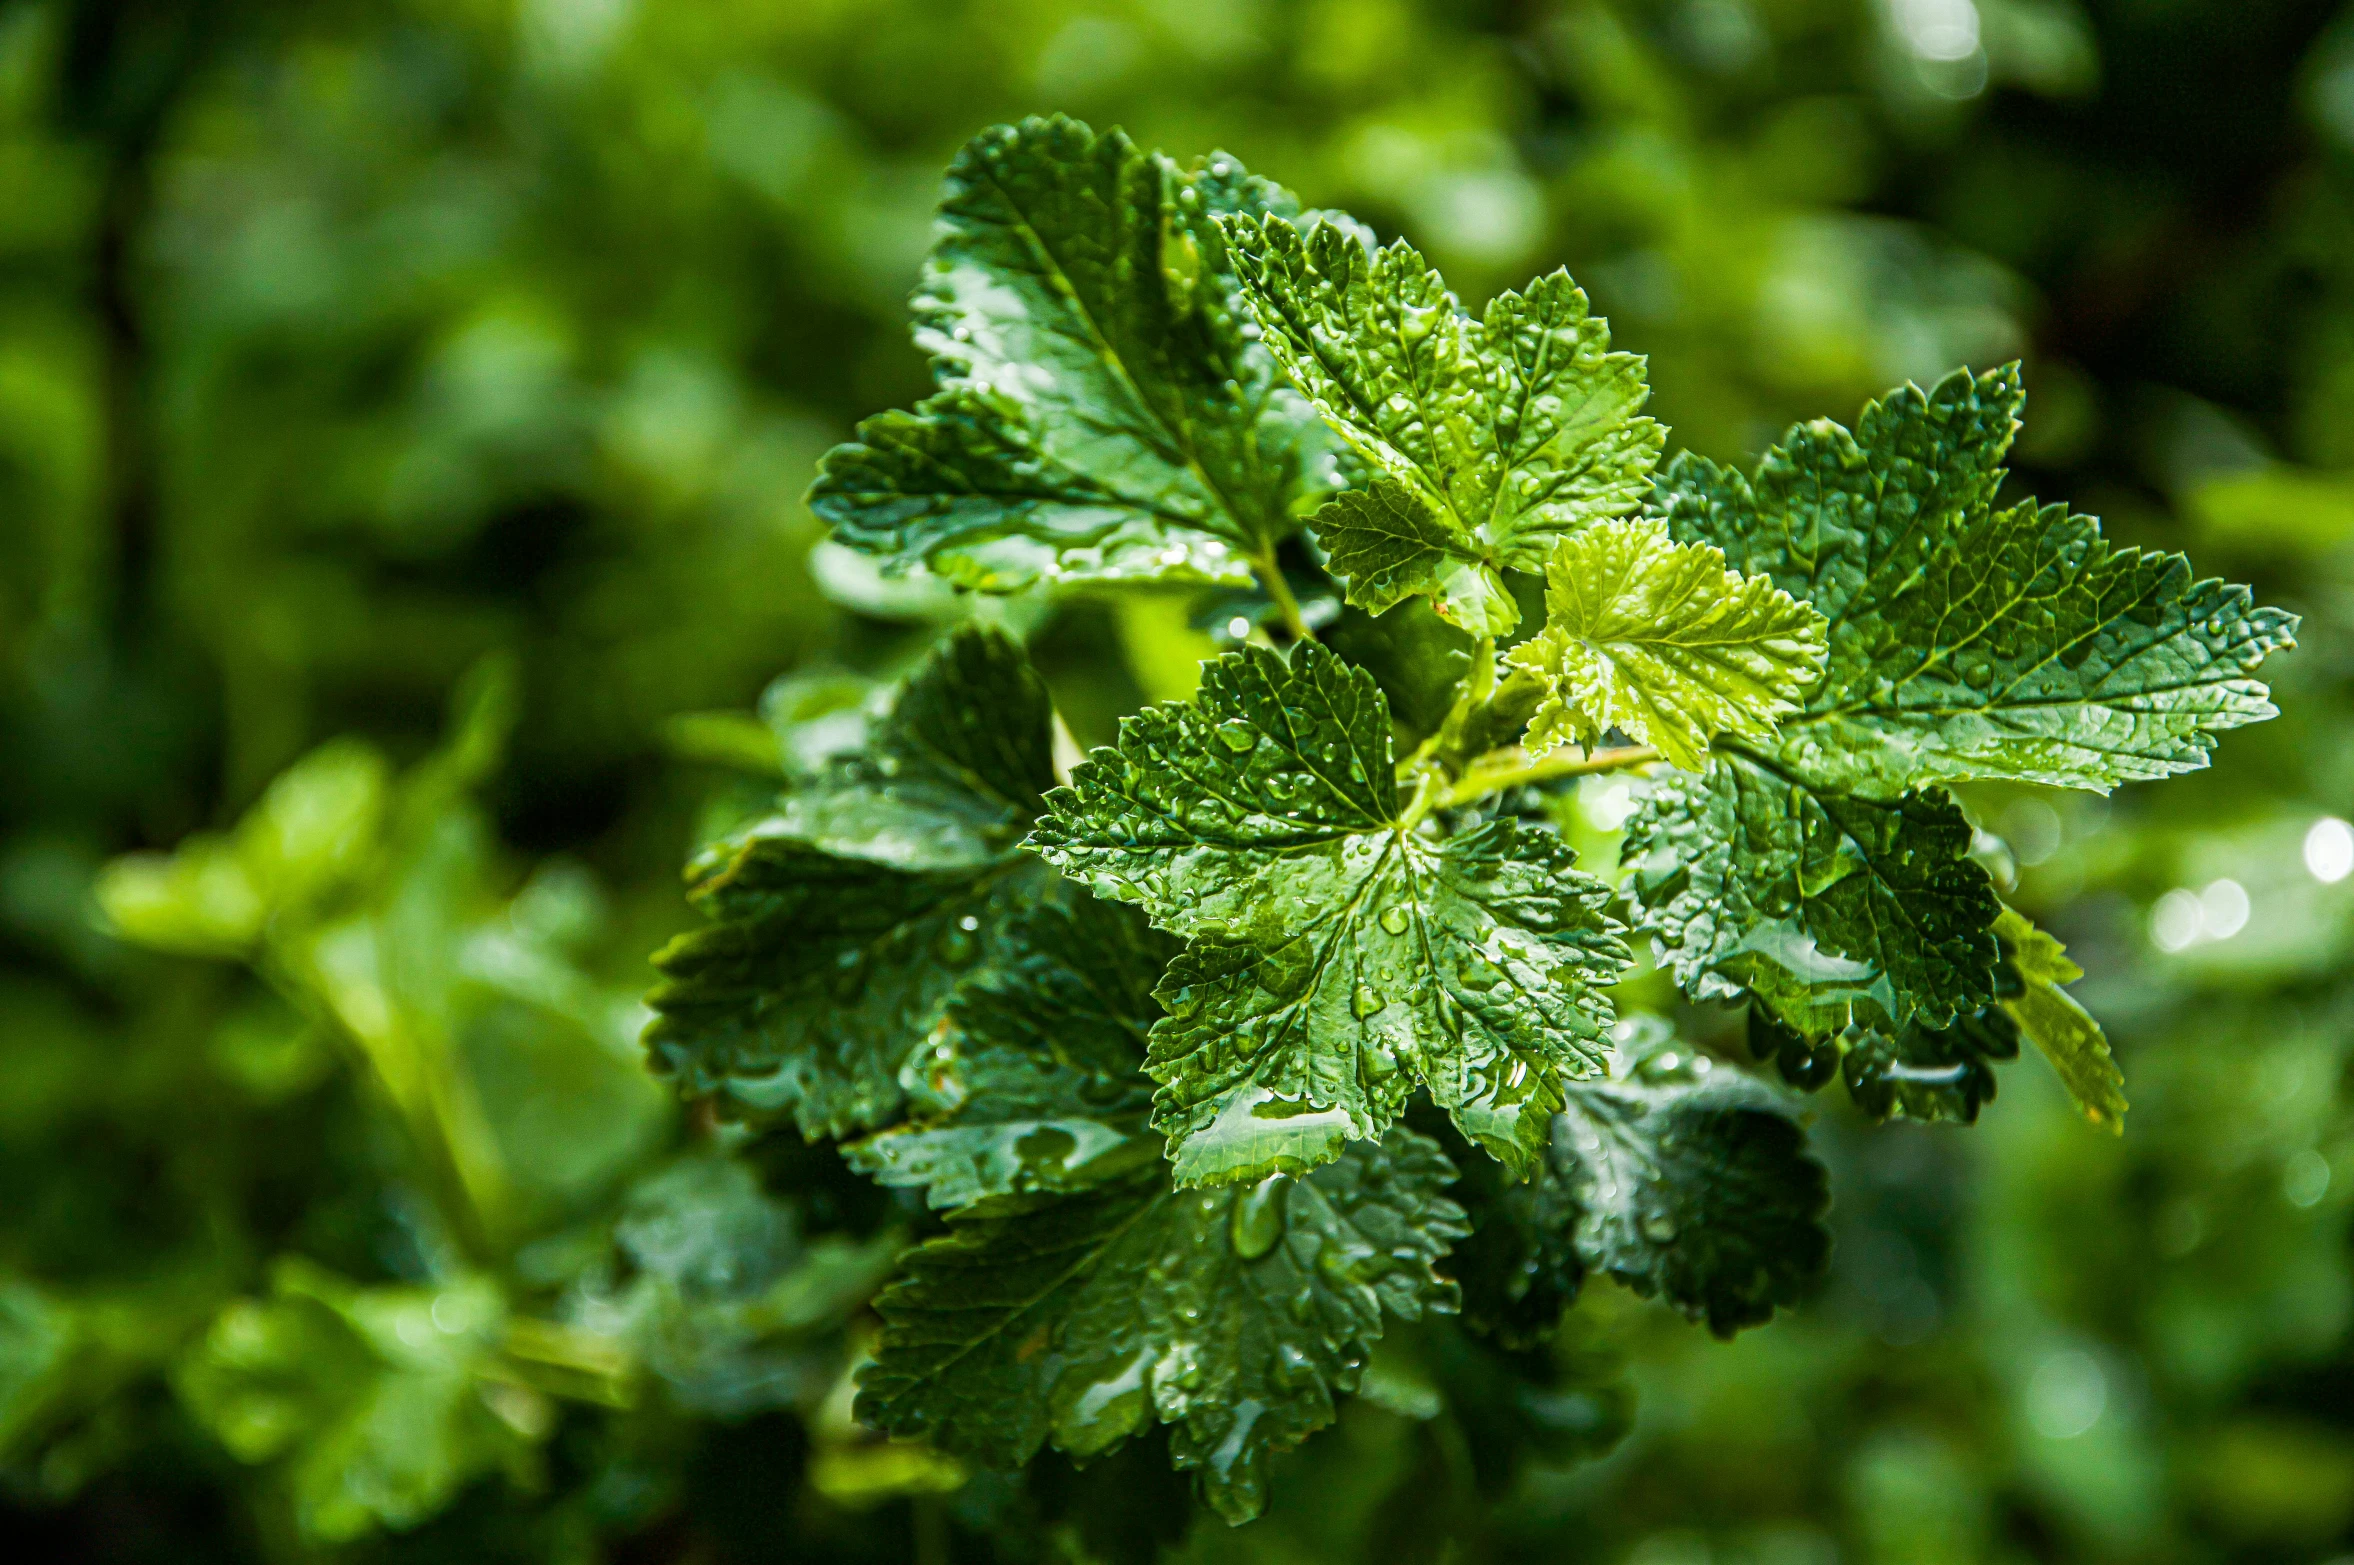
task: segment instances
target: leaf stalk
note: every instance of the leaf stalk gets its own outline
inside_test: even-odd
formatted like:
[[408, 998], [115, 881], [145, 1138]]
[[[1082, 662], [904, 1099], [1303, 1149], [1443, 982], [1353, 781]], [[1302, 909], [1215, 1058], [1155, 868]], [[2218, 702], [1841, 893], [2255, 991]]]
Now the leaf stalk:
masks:
[[1271, 550], [1265, 554], [1252, 557], [1252, 565], [1278, 614], [1290, 638], [1296, 643], [1313, 639], [1313, 632], [1307, 624], [1297, 599], [1291, 590]]
[[1437, 795], [1435, 808], [1455, 808], [1509, 788], [1551, 780], [1597, 774], [1649, 764], [1663, 758], [1655, 746], [1643, 745], [1588, 751], [1573, 756], [1560, 751], [1532, 758], [1521, 751], [1502, 751], [1494, 754], [1520, 758], [1500, 764], [1476, 763], [1460, 780]]

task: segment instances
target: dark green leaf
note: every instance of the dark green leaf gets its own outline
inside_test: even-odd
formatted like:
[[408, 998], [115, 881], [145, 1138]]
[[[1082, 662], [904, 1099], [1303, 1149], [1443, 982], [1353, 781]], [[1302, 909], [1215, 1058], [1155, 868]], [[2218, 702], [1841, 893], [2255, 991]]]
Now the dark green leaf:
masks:
[[1977, 1075], [1907, 1032], [1948, 1028], [1992, 1001], [1996, 904], [1984, 874], [1963, 861], [1969, 831], [1936, 780], [2001, 777], [2097, 789], [2203, 765], [2216, 732], [2273, 713], [2252, 672], [2268, 652], [2291, 643], [2295, 617], [2252, 607], [2246, 589], [2194, 581], [2182, 559], [2109, 547], [2093, 521], [2031, 504], [1993, 509], [2021, 398], [2016, 366], [1976, 376], [1961, 371], [1927, 392], [1908, 386], [1866, 409], [1855, 436], [1825, 420], [1795, 428], [1749, 479], [1689, 455], [1664, 474], [1652, 504], [1680, 538], [1721, 546], [1734, 569], [1766, 575], [1830, 620], [1828, 672], [1773, 742], [1724, 744], [1705, 781], [1663, 786], [1634, 822], [1628, 850], [1644, 926], [1663, 938], [1680, 981], [1704, 997], [1748, 987], [1810, 1041], [1856, 1026], [1874, 1042], [1848, 1058], [1885, 1058], [1862, 1079], [1900, 1081], [1913, 1071], [1960, 1073], [1931, 1095], [1945, 1112], [1975, 1113]]
[[[1998, 1091], [1994, 1065], [2017, 1057], [2019, 1033], [2003, 998], [1940, 1029], [1917, 1024], [1895, 1030], [1861, 1023], [1824, 1039], [1810, 1039], [1785, 1027], [1762, 1006], [1753, 1007], [1749, 1022], [1751, 1051], [1760, 1059], [1772, 1059], [1786, 1082], [1812, 1092], [1837, 1076], [1858, 1108], [1874, 1118], [1970, 1124]], [[2015, 976], [2006, 965], [1996, 968], [1996, 993], [2015, 989]]]
[[1784, 762], [1819, 780], [1886, 797], [1929, 780], [2005, 778], [2100, 790], [2205, 765], [2217, 732], [2275, 714], [2254, 671], [2269, 653], [2293, 644], [2296, 616], [2253, 606], [2247, 589], [2195, 578], [2182, 556], [2111, 547], [2094, 520], [2030, 502], [1999, 511], [1992, 506], [2023, 398], [2016, 365], [1974, 376], [1959, 371], [1928, 392], [1908, 385], [1865, 409], [1855, 435], [1824, 419], [1794, 428], [1749, 478], [1686, 454], [1663, 475], [1652, 504], [1680, 538], [1719, 545], [1736, 571], [1763, 575], [1831, 620], [1829, 670], [1801, 716], [1783, 723]]
[[656, 1066], [694, 1094], [722, 1094], [733, 1112], [791, 1116], [807, 1135], [838, 1134], [888, 1121], [903, 1100], [902, 1076], [956, 985], [1006, 956], [1005, 922], [1043, 894], [1050, 876], [1013, 846], [1050, 781], [1050, 711], [1044, 689], [1003, 632], [969, 626], [953, 634], [909, 681], [866, 755], [840, 763], [807, 792], [786, 798], [777, 816], [705, 852], [690, 869], [690, 897], [715, 923], [675, 940], [655, 958], [666, 979], [648, 999], [658, 1016], [646, 1035]]
[[1210, 1503], [1231, 1521], [1247, 1520], [1263, 1507], [1266, 1454], [1288, 1448], [1332, 1420], [1334, 1394], [1351, 1390], [1386, 1312], [1407, 1319], [1454, 1308], [1455, 1290], [1432, 1267], [1462, 1229], [1461, 1212], [1441, 1193], [1454, 1171], [1432, 1143], [1400, 1128], [1381, 1145], [1359, 1144], [1306, 1177], [1229, 1190], [1180, 1190], [1154, 1168], [1006, 1216], [976, 1209], [909, 1257], [906, 1276], [877, 1301], [886, 1326], [876, 1363], [861, 1373], [860, 1417], [894, 1434], [919, 1435], [997, 1466], [1020, 1465], [1046, 1443], [1084, 1458], [1109, 1449], [1155, 1417], [1172, 1426], [1171, 1453], [1179, 1466], [1199, 1468]]
[[1213, 213], [1297, 214], [1291, 197], [1219, 154], [1188, 170], [1127, 140], [1059, 116], [993, 128], [965, 146], [948, 173], [934, 249], [915, 302], [918, 341], [933, 357], [942, 392], [913, 411], [873, 418], [827, 459], [810, 501], [841, 539], [902, 569], [924, 563], [966, 585], [1008, 591], [1042, 578], [1240, 581], [1338, 483], [1334, 444], [1237, 315]]
[[1888, 1028], [1946, 1025], [1992, 1000], [1997, 946], [1990, 927], [2000, 909], [1991, 882], [1969, 853], [1973, 831], [1942, 789], [1909, 792], [1887, 803], [1815, 786], [1757, 757], [1726, 750], [1698, 777], [1673, 774], [1654, 780], [1629, 825], [1624, 860], [1632, 869], [1626, 887], [1663, 943], [1675, 978], [1696, 998], [1730, 999], [1751, 990], [1791, 1027], [1817, 1038], [1859, 1021]]
[[950, 634], [900, 688], [886, 716], [870, 720], [863, 748], [835, 758], [781, 798], [773, 817], [758, 828], [763, 834], [789, 837], [824, 851], [911, 869], [958, 868], [991, 862], [1004, 856], [1042, 808], [1042, 794], [1053, 778], [1050, 698], [1019, 643], [995, 628], [967, 625]]
[[1830, 1245], [1820, 1219], [1829, 1202], [1825, 1172], [1805, 1151], [1803, 1132], [1760, 1082], [1676, 1046], [1672, 1030], [1629, 1027], [1606, 1079], [1573, 1083], [1536, 1179], [1466, 1199], [1475, 1233], [1459, 1250], [1468, 1319], [1510, 1342], [1527, 1342], [1551, 1330], [1589, 1269], [1608, 1274], [1644, 1297], [1658, 1295], [1721, 1337], [1767, 1320], [1776, 1306], [1794, 1304], [1823, 1268]]
[[1052, 901], [1033, 910], [1012, 930], [1008, 956], [997, 971], [961, 990], [949, 1004], [943, 1048], [946, 1066], [928, 1113], [844, 1149], [853, 1167], [887, 1185], [924, 1189], [936, 1207], [961, 1207], [986, 1199], [1076, 1189], [1160, 1160], [1159, 1139], [1147, 1131], [1152, 1082], [1143, 1074], [1147, 1032], [1161, 1012], [1150, 991], [1179, 945], [1128, 908], [1084, 898], [1074, 906]]
[[1557, 538], [1640, 504], [1665, 433], [1639, 412], [1648, 394], [1641, 358], [1608, 351], [1608, 326], [1588, 312], [1586, 296], [1561, 271], [1493, 301], [1479, 320], [1464, 315], [1436, 272], [1403, 242], [1374, 252], [1338, 227], [1242, 215], [1223, 220], [1247, 301], [1284, 369], [1383, 482], [1367, 497], [1329, 508], [1317, 517], [1317, 534], [1350, 584], [1350, 601], [1375, 612], [1411, 593], [1429, 594], [1448, 617], [1478, 635], [1502, 634], [1519, 616], [1501, 570], [1538, 571]]

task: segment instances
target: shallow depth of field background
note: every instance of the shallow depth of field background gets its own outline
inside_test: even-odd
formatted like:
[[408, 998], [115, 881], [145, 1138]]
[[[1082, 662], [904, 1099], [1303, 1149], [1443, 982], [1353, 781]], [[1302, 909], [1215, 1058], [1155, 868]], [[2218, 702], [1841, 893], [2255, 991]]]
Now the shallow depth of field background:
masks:
[[[1904, 379], [2022, 356], [2031, 393], [2015, 483], [2304, 613], [2304, 646], [2268, 668], [2284, 718], [2225, 738], [2212, 771], [2108, 799], [1980, 789], [1970, 805], [2009, 846], [2016, 901], [2071, 942], [2135, 1105], [2120, 1142], [2076, 1122], [2040, 1061], [2019, 1061], [1976, 1129], [1862, 1128], [1833, 1090], [1816, 1106], [1837, 1192], [1835, 1270], [1809, 1307], [1728, 1347], [1631, 1300], [1596, 1298], [1579, 1330], [1628, 1360], [1639, 1413], [1614, 1455], [1493, 1462], [1395, 1386], [1285, 1466], [1263, 1523], [1182, 1533], [1181, 1488], [1146, 1484], [1126, 1525], [1037, 1530], [1036, 1548], [1276, 1562], [1445, 1557], [1628, 1562], [2325, 1561], [2354, 1555], [2354, 829], [2354, 513], [2354, 10], [2319, 0], [24, 0], [0, 6], [0, 1527], [43, 1559], [863, 1560], [1028, 1558], [978, 1524], [988, 1495], [850, 1428], [838, 1386], [856, 1305], [771, 1352], [700, 1366], [696, 1408], [617, 1413], [527, 1385], [490, 1399], [524, 1458], [425, 1450], [417, 1515], [269, 1443], [285, 1408], [224, 1410], [187, 1355], [294, 1256], [354, 1286], [473, 1287], [526, 1313], [559, 1309], [647, 1170], [699, 1133], [636, 1068], [646, 952], [686, 921], [677, 872], [690, 843], [770, 783], [744, 717], [782, 672], [893, 670], [960, 606], [883, 585], [820, 542], [799, 499], [817, 456], [860, 417], [926, 390], [902, 317], [941, 166], [982, 125], [1059, 108], [1187, 158], [1215, 149], [1423, 247], [1469, 302], [1566, 264], [1651, 371], [1675, 443], [1734, 457]], [[1082, 742], [1169, 685], [1183, 614], [1070, 602], [1038, 631], [1042, 659]], [[440, 1061], [468, 1084], [465, 1223], [433, 1204], [369, 1070], [392, 1056]], [[759, 1165], [800, 1214], [774, 1265], [850, 1267], [885, 1223], [787, 1148]], [[308, 754], [268, 821], [175, 861], [108, 862], [226, 829]], [[320, 886], [365, 916], [310, 939]], [[268, 830], [334, 862], [269, 860]], [[1596, 783], [1584, 807], [1607, 828], [1624, 799]]]

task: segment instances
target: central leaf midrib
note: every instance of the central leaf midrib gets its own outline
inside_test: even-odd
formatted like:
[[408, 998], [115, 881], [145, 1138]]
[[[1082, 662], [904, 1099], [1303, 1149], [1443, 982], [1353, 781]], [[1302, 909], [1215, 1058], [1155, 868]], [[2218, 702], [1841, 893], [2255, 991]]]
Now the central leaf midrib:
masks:
[[[1232, 537], [1247, 549], [1264, 546], [1244, 523], [1232, 497], [1201, 463], [1189, 428], [1173, 428], [1144, 392], [1141, 385], [1112, 344], [1111, 339], [1079, 293], [1061, 259], [1032, 220], [1029, 211], [999, 175], [995, 165], [986, 166], [990, 185], [1016, 216], [1018, 230], [1044, 264], [1048, 278], [1084, 324], [1097, 356], [1125, 389], [1144, 418], [1164, 435], [1167, 444], [1164, 456], [1174, 452], [1182, 469], [1191, 474], [1225, 515], [1232, 529]], [[1168, 171], [1154, 167], [1165, 192]]]

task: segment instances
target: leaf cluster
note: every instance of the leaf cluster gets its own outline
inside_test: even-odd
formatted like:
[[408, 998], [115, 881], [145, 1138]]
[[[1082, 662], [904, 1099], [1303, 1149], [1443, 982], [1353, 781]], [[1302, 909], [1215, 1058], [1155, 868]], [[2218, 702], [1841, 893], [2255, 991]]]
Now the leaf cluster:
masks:
[[[1264, 1459], [1329, 1422], [1389, 1323], [1454, 1312], [1509, 1345], [1541, 1340], [1594, 1271], [1729, 1333], [1798, 1300], [1825, 1259], [1825, 1181], [1784, 1098], [1737, 1057], [1614, 1001], [1638, 930], [1691, 1001], [1746, 1003], [1750, 1057], [1809, 1089], [1836, 1075], [1870, 1115], [1972, 1120], [2024, 1035], [2097, 1123], [2121, 1124], [2119, 1076], [2056, 942], [2001, 902], [1949, 783], [1986, 779], [2098, 789], [2202, 765], [2217, 732], [2272, 714], [2254, 670], [2295, 625], [2171, 557], [2115, 548], [2065, 508], [1995, 503], [2021, 400], [2015, 368], [1898, 389], [1844, 428], [1800, 425], [1747, 476], [1687, 454], [1654, 473], [1666, 432], [1644, 415], [1645, 373], [1558, 272], [1469, 315], [1421, 257], [1213, 158], [1190, 170], [1058, 118], [987, 132], [953, 166], [916, 319], [942, 391], [828, 457], [812, 504], [881, 566], [985, 591], [1255, 582], [1269, 610], [1247, 645], [1205, 663], [1193, 698], [1144, 709], [1055, 785], [1051, 699], [1010, 634], [978, 624], [953, 632], [905, 682], [867, 737], [693, 866], [690, 892], [714, 922], [666, 949], [649, 1040], [659, 1068], [734, 1114], [842, 1136], [851, 1165], [947, 1214], [877, 1303], [885, 1328], [858, 1405], [873, 1425], [1002, 1467], [1054, 1448], [1094, 1458], [1157, 1420], [1218, 1511], [1244, 1521], [1264, 1504]], [[1642, 778], [1619, 886], [1585, 873], [1543, 803], [1579, 777], [1622, 768]], [[1293, 584], [1319, 578], [1365, 616], [1434, 616], [1469, 654], [1406, 638], [1375, 672], [1317, 640]], [[1390, 696], [1437, 675], [1443, 711], [1409, 732]], [[1546, 620], [1520, 637], [1520, 576], [1542, 576]]]

